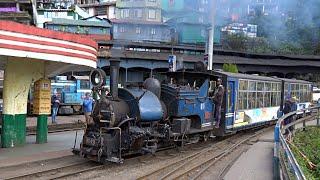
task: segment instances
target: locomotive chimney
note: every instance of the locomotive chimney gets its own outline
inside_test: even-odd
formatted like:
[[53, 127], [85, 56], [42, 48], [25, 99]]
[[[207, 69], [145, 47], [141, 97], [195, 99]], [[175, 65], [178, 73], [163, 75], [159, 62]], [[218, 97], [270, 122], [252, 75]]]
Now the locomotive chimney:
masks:
[[110, 61], [110, 89], [112, 96], [114, 100], [118, 100], [118, 90], [119, 74], [119, 69], [120, 61], [118, 60], [113, 60], [115, 59], [111, 60]]

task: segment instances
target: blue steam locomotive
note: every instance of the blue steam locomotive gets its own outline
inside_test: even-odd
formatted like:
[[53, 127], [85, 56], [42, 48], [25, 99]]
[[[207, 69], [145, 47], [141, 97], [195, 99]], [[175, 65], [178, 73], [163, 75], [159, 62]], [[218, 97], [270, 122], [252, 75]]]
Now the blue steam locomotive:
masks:
[[[98, 69], [91, 72], [90, 79], [94, 88], [94, 92], [98, 97], [95, 104], [91, 120], [86, 129], [80, 148], [80, 156], [88, 158], [103, 163], [109, 161], [118, 163], [123, 161], [123, 155], [142, 153], [152, 153], [161, 147], [180, 145], [201, 140], [207, 140], [211, 135], [222, 136], [246, 129], [269, 124], [276, 120], [285, 98], [285, 94], [301, 93], [301, 102], [311, 101], [311, 83], [304, 81], [290, 82], [285, 79], [221, 72], [188, 72], [184, 71], [178, 72], [167, 72], [167, 81], [160, 83], [157, 79], [149, 78], [141, 85], [136, 86], [132, 85], [125, 88], [118, 88], [119, 61], [110, 61], [110, 86], [111, 96], [106, 95], [107, 90], [104, 85], [106, 77], [104, 71]], [[221, 120], [218, 128], [215, 128], [216, 122], [214, 118], [214, 104], [212, 95], [218, 79], [222, 79], [225, 90], [221, 111]], [[295, 91], [290, 90], [291, 83], [295, 86]], [[285, 91], [285, 83], [289, 87]], [[297, 90], [297, 87], [302, 87], [302, 90]]]

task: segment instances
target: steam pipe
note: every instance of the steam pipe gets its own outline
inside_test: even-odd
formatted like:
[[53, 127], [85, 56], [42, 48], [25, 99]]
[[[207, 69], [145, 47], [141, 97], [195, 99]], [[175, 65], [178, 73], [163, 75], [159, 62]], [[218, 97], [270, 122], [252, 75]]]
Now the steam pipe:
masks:
[[119, 74], [119, 69], [120, 61], [118, 60], [110, 60], [110, 89], [112, 96], [114, 100], [118, 100], [118, 90]]

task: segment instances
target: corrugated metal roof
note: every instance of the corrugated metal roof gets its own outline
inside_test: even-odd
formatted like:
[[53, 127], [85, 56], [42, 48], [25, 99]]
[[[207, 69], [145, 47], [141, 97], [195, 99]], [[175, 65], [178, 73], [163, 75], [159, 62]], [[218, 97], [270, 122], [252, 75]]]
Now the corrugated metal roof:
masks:
[[277, 78], [280, 79], [286, 82], [293, 83], [300, 83], [307, 84], [311, 84], [313, 83], [308, 81], [302, 80], [293, 79], [283, 78]]
[[214, 71], [214, 73], [219, 74], [225, 75], [229, 77], [233, 77], [241, 79], [249, 79], [254, 80], [271, 81], [279, 82], [282, 81], [278, 78], [267, 77], [265, 76], [253, 75], [237, 73], [226, 72], [222, 71]]
[[111, 27], [111, 26], [107, 21], [103, 21], [99, 22], [95, 21], [77, 20], [73, 20], [58, 18], [53, 18], [55, 19], [51, 19], [53, 20], [49, 22], [46, 22], [46, 24], [54, 24], [67, 25], [84, 26], [88, 26], [105, 27]]
[[115, 6], [116, 5], [116, 1], [114, 2], [104, 2], [98, 3], [84, 4], [78, 4], [78, 6], [83, 8], [90, 7], [94, 7], [109, 6]]

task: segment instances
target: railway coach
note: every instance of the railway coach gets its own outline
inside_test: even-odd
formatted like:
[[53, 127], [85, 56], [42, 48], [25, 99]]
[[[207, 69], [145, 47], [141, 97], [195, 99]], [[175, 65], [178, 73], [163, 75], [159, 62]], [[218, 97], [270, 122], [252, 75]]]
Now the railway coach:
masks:
[[[214, 72], [214, 74], [221, 77], [226, 91], [222, 111], [221, 128], [217, 131], [215, 129], [215, 135], [224, 135], [230, 133], [234, 133], [238, 131], [272, 123], [275, 120], [282, 115], [282, 109], [284, 102], [287, 98], [296, 97], [298, 111], [309, 107], [311, 103], [311, 94], [312, 86], [311, 82], [299, 80], [271, 77], [267, 77], [256, 75], [252, 75], [236, 73], [222, 72]], [[299, 114], [303, 114], [302, 110]]]

